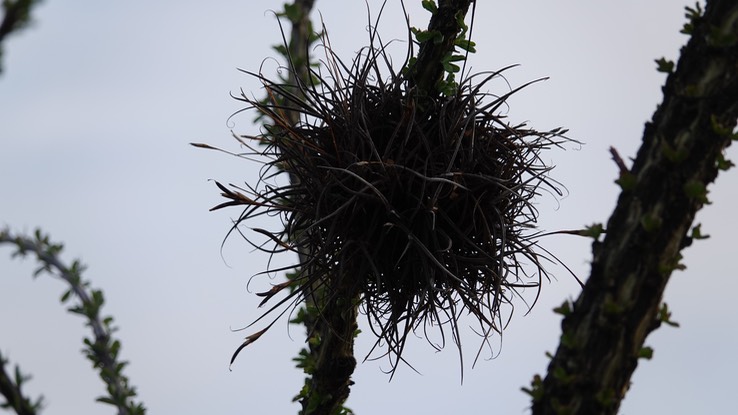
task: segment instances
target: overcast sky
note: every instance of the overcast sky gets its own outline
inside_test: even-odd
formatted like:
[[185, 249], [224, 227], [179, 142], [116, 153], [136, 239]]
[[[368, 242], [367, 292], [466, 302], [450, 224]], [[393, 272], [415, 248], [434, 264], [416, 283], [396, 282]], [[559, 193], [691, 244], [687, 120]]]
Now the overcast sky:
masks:
[[[291, 401], [304, 379], [291, 360], [303, 345], [304, 330], [281, 323], [242, 353], [230, 372], [227, 360], [248, 332], [231, 332], [258, 317], [258, 300], [246, 287], [250, 277], [265, 268], [267, 259], [235, 237], [219, 248], [237, 210], [207, 212], [221, 200], [211, 179], [234, 183], [253, 182], [259, 165], [188, 146], [192, 141], [238, 150], [229, 132], [255, 133], [252, 113], [226, 119], [241, 106], [228, 95], [242, 90], [261, 96], [258, 83], [236, 69], [258, 70], [265, 58], [276, 56], [270, 46], [280, 41], [277, 23], [269, 10], [281, 7], [279, 0], [74, 2], [48, 0], [35, 12], [35, 26], [7, 41], [0, 96], [0, 225], [28, 232], [39, 226], [67, 246], [64, 259], [81, 258], [90, 267], [84, 275], [107, 294], [106, 312], [116, 317], [129, 377], [152, 414], [290, 414], [299, 410]], [[558, 166], [552, 175], [567, 186], [568, 195], [559, 200], [545, 194], [539, 202], [542, 230], [572, 229], [607, 220], [618, 194], [617, 170], [606, 149], [614, 145], [626, 159], [636, 153], [643, 128], [658, 104], [665, 76], [655, 71], [655, 58], [675, 59], [687, 38], [678, 32], [684, 21], [682, 3], [668, 0], [605, 2], [529, 1], [478, 1], [474, 35], [479, 50], [470, 63], [476, 72], [521, 64], [506, 77], [513, 86], [548, 75], [549, 80], [530, 87], [512, 99], [507, 116], [542, 130], [562, 126], [586, 145], [544, 154], [544, 159]], [[654, 360], [640, 362], [621, 412], [625, 414], [668, 413], [673, 414], [726, 413], [734, 404], [738, 327], [732, 295], [738, 288], [734, 245], [737, 172], [728, 171], [709, 189], [712, 203], [697, 216], [711, 238], [685, 250], [686, 271], [674, 273], [665, 297], [682, 328], [660, 328], [646, 342], [655, 349]], [[468, 366], [479, 342], [472, 334], [463, 338], [467, 355], [463, 386], [455, 348], [436, 353], [421, 339], [411, 339], [406, 356], [422, 375], [402, 366], [390, 384], [385, 360], [359, 363], [348, 405], [359, 414], [398, 413], [525, 414], [530, 400], [519, 389], [547, 367], [546, 351], [554, 352], [560, 335], [559, 317], [550, 310], [578, 292], [578, 285], [561, 267], [551, 268], [557, 280], [544, 284], [539, 304], [526, 317], [521, 303], [501, 342], [493, 342], [496, 358]], [[66, 286], [47, 277], [32, 279], [33, 262], [9, 260], [9, 247], [0, 249], [0, 349], [34, 377], [26, 391], [47, 396], [48, 413], [113, 414], [113, 409], [93, 402], [104, 390], [80, 352], [85, 331], [82, 320], [66, 313], [57, 300]], [[336, 52], [347, 61], [366, 43], [366, 3], [360, 0], [316, 0]], [[569, 236], [549, 237], [540, 242], [584, 278], [589, 274], [590, 241]], [[400, 4], [391, 1], [379, 26], [384, 39], [406, 39]], [[366, 329], [355, 347], [359, 360], [368, 352], [374, 340]], [[410, 21], [423, 28], [427, 13], [409, 0]], [[268, 286], [272, 280], [257, 276], [251, 286], [252, 292]], [[506, 93], [506, 84], [498, 81], [491, 92]], [[402, 62], [404, 43], [398, 43], [396, 61]], [[381, 1], [369, 0], [369, 9], [378, 12]], [[273, 73], [277, 65], [268, 60], [263, 70]]]

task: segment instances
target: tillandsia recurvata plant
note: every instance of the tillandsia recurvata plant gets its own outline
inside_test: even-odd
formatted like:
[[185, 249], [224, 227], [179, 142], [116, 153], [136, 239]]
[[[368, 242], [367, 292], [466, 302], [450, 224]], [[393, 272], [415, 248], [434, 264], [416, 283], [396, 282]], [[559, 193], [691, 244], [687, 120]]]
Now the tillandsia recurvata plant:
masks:
[[[90, 283], [81, 278], [85, 267], [78, 259], [67, 265], [59, 257], [64, 245], [51, 242], [49, 236], [37, 230], [32, 237], [12, 233], [7, 228], [0, 232], [0, 244], [8, 244], [16, 247], [12, 257], [24, 257], [29, 254], [34, 254], [40, 264], [34, 273], [34, 277], [46, 272], [68, 283], [69, 287], [61, 296], [61, 303], [67, 303], [74, 298], [78, 301], [66, 309], [71, 313], [85, 317], [87, 326], [92, 330], [92, 336], [84, 339], [85, 348], [83, 352], [97, 370], [107, 389], [108, 395], [96, 399], [100, 402], [115, 406], [119, 415], [144, 415], [145, 407], [133, 399], [136, 395], [135, 387], [129, 385], [129, 380], [122, 372], [128, 362], [119, 360], [121, 342], [112, 336], [116, 329], [111, 316], [102, 316], [101, 311], [104, 301], [103, 291], [90, 288]], [[22, 376], [18, 368], [12, 379], [3, 368], [6, 362], [0, 354], [0, 391], [7, 401], [2, 407], [14, 409], [18, 414], [34, 414], [39, 412], [41, 401], [33, 402], [22, 394], [21, 386], [28, 377]]]
[[[279, 294], [286, 294], [253, 323], [304, 304], [295, 320], [308, 322], [310, 348], [298, 361], [312, 377], [302, 398], [304, 413], [338, 413], [347, 395], [356, 361], [353, 355], [353, 339], [357, 332], [357, 311], [365, 315], [377, 341], [370, 355], [380, 350], [390, 359], [393, 374], [401, 361], [407, 338], [412, 333], [424, 334], [433, 347], [442, 349], [448, 335], [462, 353], [458, 320], [465, 314], [472, 314], [484, 343], [507, 324], [502, 307], [512, 308], [512, 298], [530, 288], [537, 295], [542, 279], [549, 277], [541, 262], [548, 258], [536, 240], [537, 211], [531, 200], [543, 190], [561, 195], [557, 182], [548, 176], [551, 167], [543, 163], [540, 152], [569, 142], [563, 129], [540, 131], [507, 122], [499, 112], [508, 98], [528, 84], [497, 96], [485, 92], [489, 81], [502, 76], [505, 70], [466, 75], [459, 65], [474, 48], [465, 19], [472, 1], [451, 0], [435, 2], [425, 0], [422, 6], [432, 14], [427, 31], [409, 28], [408, 59], [396, 69], [370, 18], [369, 43], [350, 64], [335, 56], [324, 30], [319, 43], [326, 57], [321, 67], [312, 67], [307, 58], [299, 69], [290, 56], [287, 71], [307, 70], [307, 75], [293, 76], [294, 84], [271, 79], [261, 73], [247, 72], [261, 81], [269, 99], [263, 102], [243, 94], [237, 98], [266, 121], [260, 133], [236, 137], [251, 153], [268, 158], [258, 180], [243, 186], [217, 184], [226, 200], [211, 210], [234, 206], [245, 208], [233, 227], [254, 246], [270, 253], [298, 253], [297, 272], [262, 294], [264, 306]], [[278, 230], [238, 229], [263, 214], [281, 217], [284, 226]], [[278, 317], [243, 342], [235, 355], [266, 332], [277, 321]], [[428, 337], [433, 329], [442, 336], [440, 344]], [[282, 174], [290, 178], [286, 184], [274, 180]]]

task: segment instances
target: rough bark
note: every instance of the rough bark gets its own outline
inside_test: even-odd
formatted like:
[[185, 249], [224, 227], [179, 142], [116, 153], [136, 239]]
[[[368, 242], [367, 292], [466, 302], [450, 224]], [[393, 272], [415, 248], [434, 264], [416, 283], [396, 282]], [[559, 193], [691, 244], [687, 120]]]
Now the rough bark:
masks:
[[[328, 415], [340, 413], [350, 392], [351, 377], [356, 366], [354, 355], [354, 335], [357, 329], [357, 315], [355, 306], [345, 306], [355, 302], [356, 290], [349, 287], [332, 287], [329, 291], [314, 286], [313, 293], [306, 298], [306, 311], [303, 321], [307, 331], [307, 350], [315, 367], [307, 368], [307, 389], [301, 393], [301, 415]], [[310, 75], [309, 67], [310, 63], [309, 44], [314, 31], [309, 16], [314, 4], [314, 0], [295, 0], [292, 5], [297, 8], [296, 18], [292, 20], [288, 47], [290, 67], [287, 83], [294, 86], [292, 93], [299, 97], [304, 97], [303, 90]], [[292, 124], [300, 123], [300, 111], [287, 111], [287, 116]], [[307, 253], [298, 252], [300, 265], [308, 261]], [[296, 176], [290, 175], [293, 184], [298, 180]], [[327, 291], [331, 296], [324, 296]]]
[[357, 326], [357, 290], [349, 286], [331, 287], [331, 295], [314, 299], [319, 310], [318, 315], [313, 318], [308, 329], [310, 351], [316, 364], [311, 379], [311, 388], [309, 394], [301, 400], [303, 415], [331, 415], [340, 414], [344, 403], [348, 398], [352, 383], [351, 378], [357, 363], [354, 354], [354, 340]]
[[648, 334], [659, 326], [658, 313], [665, 287], [673, 270], [678, 268], [680, 250], [691, 242], [688, 233], [696, 212], [706, 201], [705, 187], [716, 178], [722, 151], [731, 143], [738, 113], [738, 3], [733, 0], [708, 0], [704, 15], [693, 21], [692, 37], [683, 49], [675, 72], [670, 74], [663, 89], [664, 99], [645, 129], [642, 144], [631, 171], [623, 173], [619, 182], [623, 188], [615, 210], [607, 225], [607, 233], [603, 242], [595, 242], [591, 275], [571, 312], [563, 319], [561, 343], [548, 368], [547, 376], [534, 390], [533, 414], [616, 414], [626, 392]]

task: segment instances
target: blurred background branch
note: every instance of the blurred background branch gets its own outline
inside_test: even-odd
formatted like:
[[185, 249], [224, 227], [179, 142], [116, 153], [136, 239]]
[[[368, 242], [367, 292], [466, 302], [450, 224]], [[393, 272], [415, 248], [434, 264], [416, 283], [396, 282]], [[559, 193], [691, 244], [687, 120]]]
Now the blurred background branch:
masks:
[[7, 36], [15, 32], [18, 32], [27, 27], [32, 22], [31, 13], [33, 8], [42, 2], [39, 0], [3, 0], [2, 6], [4, 14], [0, 26], [0, 75], [3, 70], [3, 42]]
[[[104, 303], [104, 297], [102, 291], [90, 288], [90, 283], [82, 279], [81, 274], [86, 267], [76, 259], [68, 266], [59, 257], [64, 245], [51, 242], [48, 236], [37, 230], [32, 237], [12, 233], [7, 229], [0, 231], [0, 244], [8, 244], [16, 247], [12, 257], [24, 257], [30, 253], [35, 255], [39, 265], [33, 276], [48, 273], [65, 281], [69, 286], [60, 299], [63, 304], [74, 298], [79, 301], [66, 309], [70, 312], [81, 315], [86, 318], [86, 325], [93, 331], [93, 336], [84, 340], [86, 357], [92, 362], [94, 368], [98, 369], [100, 377], [106, 385], [108, 396], [99, 397], [97, 401], [117, 407], [119, 415], [141, 415], [145, 413], [145, 407], [131, 399], [136, 395], [135, 388], [129, 385], [127, 377], [122, 372], [127, 363], [118, 359], [121, 343], [111, 335], [115, 330], [112, 316], [101, 316], [101, 309]], [[7, 384], [8, 395], [3, 392], [9, 403], [18, 401], [18, 408], [25, 410], [34, 408], [26, 398], [20, 398], [20, 382], [22, 378], [17, 370], [16, 381]]]

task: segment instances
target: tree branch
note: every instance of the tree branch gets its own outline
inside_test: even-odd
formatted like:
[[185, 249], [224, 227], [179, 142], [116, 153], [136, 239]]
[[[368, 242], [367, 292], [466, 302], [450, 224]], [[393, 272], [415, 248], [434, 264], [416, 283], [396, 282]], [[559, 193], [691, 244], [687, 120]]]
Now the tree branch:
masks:
[[442, 59], [448, 54], [454, 51], [456, 38], [463, 28], [458, 22], [463, 21], [473, 0], [440, 0], [437, 11], [432, 15], [428, 27], [428, 32], [438, 32], [441, 37], [436, 37], [439, 41], [426, 41], [421, 43], [416, 62], [410, 69], [408, 77], [410, 86], [415, 87], [419, 96], [434, 96], [438, 95], [437, 84], [442, 78], [444, 72], [442, 63]]
[[[346, 304], [354, 301], [356, 294], [337, 287], [326, 290], [314, 286], [310, 293], [306, 295], [305, 303], [298, 312], [299, 318], [292, 321], [304, 324], [307, 332], [306, 346], [297, 358], [298, 364], [306, 373], [305, 385], [295, 399], [300, 401], [302, 408], [300, 413], [306, 415], [328, 415], [351, 413], [348, 409], [342, 406], [350, 394], [351, 377], [356, 365], [353, 349], [354, 345], [354, 337], [357, 327], [357, 312], [346, 312]], [[299, 99], [304, 98], [304, 90], [310, 81], [310, 58], [309, 47], [316, 38], [315, 32], [309, 16], [315, 0], [295, 0], [290, 4], [286, 4], [284, 13], [279, 14], [290, 19], [291, 27], [286, 56], [289, 63], [287, 83], [290, 87], [290, 92]], [[301, 121], [297, 103], [286, 100], [286, 118], [291, 125], [298, 125]], [[309, 253], [298, 251], [299, 264], [309, 263]], [[293, 172], [289, 172], [292, 184], [299, 184], [299, 179]], [[290, 235], [291, 238], [299, 238], [299, 235]]]
[[[297, 19], [291, 20], [292, 24], [288, 48], [289, 53], [288, 57], [292, 66], [288, 72], [288, 84], [296, 86], [295, 93], [298, 97], [303, 97], [302, 88], [297, 86], [308, 80], [309, 74], [310, 57], [308, 48], [310, 44], [310, 40], [313, 35], [313, 27], [309, 16], [315, 0], [295, 0], [293, 6], [297, 8]], [[299, 122], [299, 111], [289, 111], [288, 116], [294, 126]]]
[[14, 410], [17, 415], [36, 415], [41, 407], [42, 398], [39, 398], [34, 404], [29, 397], [24, 396], [22, 389], [22, 383], [29, 378], [21, 375], [19, 368], [16, 365], [15, 376], [15, 380], [6, 372], [5, 367], [7, 362], [0, 351], [0, 393], [6, 398], [6, 403], [1, 405], [0, 408], [10, 409]]
[[665, 85], [663, 102], [645, 128], [643, 142], [627, 180], [619, 179], [623, 190], [608, 224], [606, 237], [602, 243], [595, 242], [591, 275], [573, 308], [563, 320], [561, 343], [549, 366], [546, 378], [533, 387], [533, 414], [616, 414], [640, 357], [648, 357], [650, 349], [644, 348], [646, 336], [660, 325], [658, 315], [665, 287], [673, 270], [682, 268], [680, 251], [686, 244], [687, 234], [696, 213], [707, 201], [706, 186], [714, 181], [720, 168], [728, 168], [721, 153], [732, 142], [738, 112], [738, 3], [732, 0], [708, 0], [704, 16], [694, 16], [685, 29], [692, 32], [692, 37], [682, 51], [676, 72], [670, 74]]
[[48, 272], [54, 274], [69, 284], [70, 288], [62, 297], [62, 302], [66, 302], [72, 294], [79, 299], [79, 304], [68, 308], [70, 312], [87, 317], [87, 325], [93, 330], [93, 338], [84, 340], [86, 347], [85, 354], [95, 367], [99, 369], [101, 379], [106, 383], [109, 397], [99, 397], [98, 401], [116, 406], [120, 415], [133, 415], [146, 413], [143, 405], [135, 403], [131, 398], [136, 395], [135, 388], [129, 386], [127, 377], [121, 373], [126, 363], [118, 360], [120, 343], [112, 337], [112, 317], [101, 318], [100, 311], [105, 300], [101, 291], [89, 289], [89, 283], [82, 280], [81, 276], [84, 266], [76, 260], [69, 267], [61, 261], [58, 256], [62, 249], [62, 245], [51, 243], [48, 237], [36, 231], [34, 239], [21, 235], [14, 235], [7, 229], [0, 232], [0, 243], [13, 244], [18, 248], [13, 256], [24, 256], [29, 252], [34, 253], [41, 265], [34, 273]]

